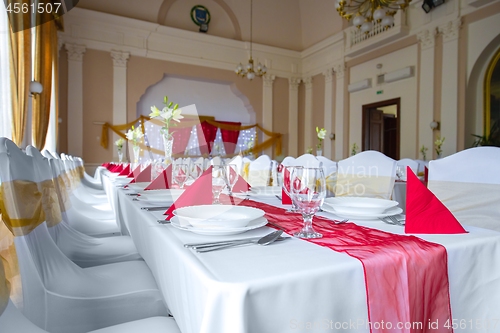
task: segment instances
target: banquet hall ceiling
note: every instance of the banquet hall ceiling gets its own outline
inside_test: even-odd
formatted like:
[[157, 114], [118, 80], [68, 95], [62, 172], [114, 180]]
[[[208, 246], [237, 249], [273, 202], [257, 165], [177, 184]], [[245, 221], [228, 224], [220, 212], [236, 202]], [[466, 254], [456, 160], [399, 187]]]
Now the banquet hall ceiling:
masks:
[[[199, 28], [191, 21], [190, 10], [194, 5], [202, 5], [209, 9], [211, 17], [208, 34], [232, 39], [250, 41], [250, 0], [79, 0], [77, 7], [163, 25], [175, 28], [197, 32]], [[334, 9], [334, 0], [253, 0], [253, 42], [271, 46], [300, 51], [342, 30], [344, 24]]]

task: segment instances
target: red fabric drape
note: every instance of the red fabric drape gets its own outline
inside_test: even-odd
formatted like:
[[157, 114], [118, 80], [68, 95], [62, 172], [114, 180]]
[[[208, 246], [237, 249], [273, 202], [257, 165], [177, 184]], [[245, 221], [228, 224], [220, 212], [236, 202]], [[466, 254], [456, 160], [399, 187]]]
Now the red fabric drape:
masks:
[[[226, 154], [233, 154], [235, 150], [240, 131], [236, 130], [229, 130], [221, 129], [221, 134]], [[231, 122], [217, 121], [220, 123], [224, 124], [237, 126], [241, 126], [241, 122]]]
[[188, 144], [191, 133], [192, 128], [190, 127], [186, 127], [184, 128], [176, 128], [170, 129], [171, 132], [174, 140], [173, 147], [173, 154], [184, 154], [186, 148]]
[[217, 131], [217, 127], [207, 123], [204, 120], [201, 124], [197, 125], [197, 132], [200, 151], [202, 155], [210, 154], [212, 147], [214, 141], [216, 136]]

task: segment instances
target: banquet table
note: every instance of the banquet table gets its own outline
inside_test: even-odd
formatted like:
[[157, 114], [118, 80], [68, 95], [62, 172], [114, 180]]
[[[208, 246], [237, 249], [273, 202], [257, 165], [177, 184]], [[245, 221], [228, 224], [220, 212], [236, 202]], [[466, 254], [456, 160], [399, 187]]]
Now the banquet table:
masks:
[[[162, 211], [150, 212], [139, 208], [148, 205], [127, 195], [128, 190], [107, 184], [108, 189], [124, 226], [134, 241], [139, 252], [152, 271], [169, 309], [183, 333], [294, 332], [370, 332], [364, 274], [361, 262], [353, 257], [300, 239], [292, 238], [266, 246], [251, 245], [206, 253], [197, 253], [183, 246], [184, 244], [247, 237], [262, 236], [275, 229], [264, 227], [233, 236], [204, 236], [177, 229], [168, 224], [159, 224], [156, 220], [165, 218]], [[418, 235], [421, 239], [444, 245], [448, 255], [448, 270], [451, 308], [456, 332], [500, 332], [500, 233], [479, 228], [466, 227], [468, 234], [438, 235]], [[356, 224], [396, 234], [404, 234], [404, 227], [386, 224], [377, 220], [353, 220]], [[257, 196], [250, 199], [281, 208], [281, 203], [275, 196]], [[334, 220], [339, 218], [329, 213], [324, 212], [317, 214]], [[112, 178], [105, 180], [112, 185]], [[407, 332], [401, 329], [393, 332]]]

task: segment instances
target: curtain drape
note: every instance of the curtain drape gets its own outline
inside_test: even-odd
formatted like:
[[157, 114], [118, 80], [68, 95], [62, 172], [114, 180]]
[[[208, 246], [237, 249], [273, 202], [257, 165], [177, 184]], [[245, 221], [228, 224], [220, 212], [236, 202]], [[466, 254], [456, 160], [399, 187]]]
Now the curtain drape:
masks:
[[216, 136], [217, 131], [217, 127], [205, 121], [204, 120], [201, 124], [197, 125], [198, 136], [198, 140], [200, 149], [202, 155], [206, 155], [210, 154], [212, 147], [214, 141]]
[[[240, 131], [238, 130], [232, 130], [222, 129], [221, 127], [221, 134], [226, 154], [233, 154], [235, 150], [239, 135]], [[230, 122], [218, 121], [219, 123], [237, 126], [241, 126], [241, 122]]]
[[[58, 49], [56, 25], [55, 20], [49, 21], [44, 16], [53, 14], [42, 13], [44, 14], [37, 14], [37, 22], [47, 22], [36, 26], [35, 66], [34, 79], [42, 84], [43, 90], [41, 94], [34, 96], [33, 100], [32, 115], [32, 123], [33, 145], [40, 150], [44, 149], [49, 124], [51, 107], [50, 106], [52, 90], [53, 67], [57, 59], [57, 53]], [[54, 72], [54, 77], [58, 74]]]
[[[10, 74], [12, 101], [12, 141], [21, 147], [23, 141], [28, 113], [28, 107], [29, 85], [31, 78], [31, 33], [30, 29], [31, 23], [30, 11], [22, 14], [11, 11], [8, 15], [11, 26], [10, 39]], [[7, 0], [5, 4], [13, 6], [15, 2], [21, 7], [25, 2], [29, 8], [30, 4], [29, 0], [16, 1], [12, 0]]]
[[183, 127], [185, 128], [175, 128], [171, 129], [172, 135], [174, 139], [173, 146], [173, 154], [184, 154], [186, 148], [190, 137], [192, 128], [188, 127]]

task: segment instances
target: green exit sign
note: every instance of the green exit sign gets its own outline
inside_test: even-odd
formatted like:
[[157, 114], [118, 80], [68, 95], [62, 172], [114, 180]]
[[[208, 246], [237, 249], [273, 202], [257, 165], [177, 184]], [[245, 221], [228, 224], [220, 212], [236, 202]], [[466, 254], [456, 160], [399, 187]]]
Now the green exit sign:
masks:
[[379, 95], [383, 94], [383, 90], [379, 90], [375, 93], [378, 95]]

